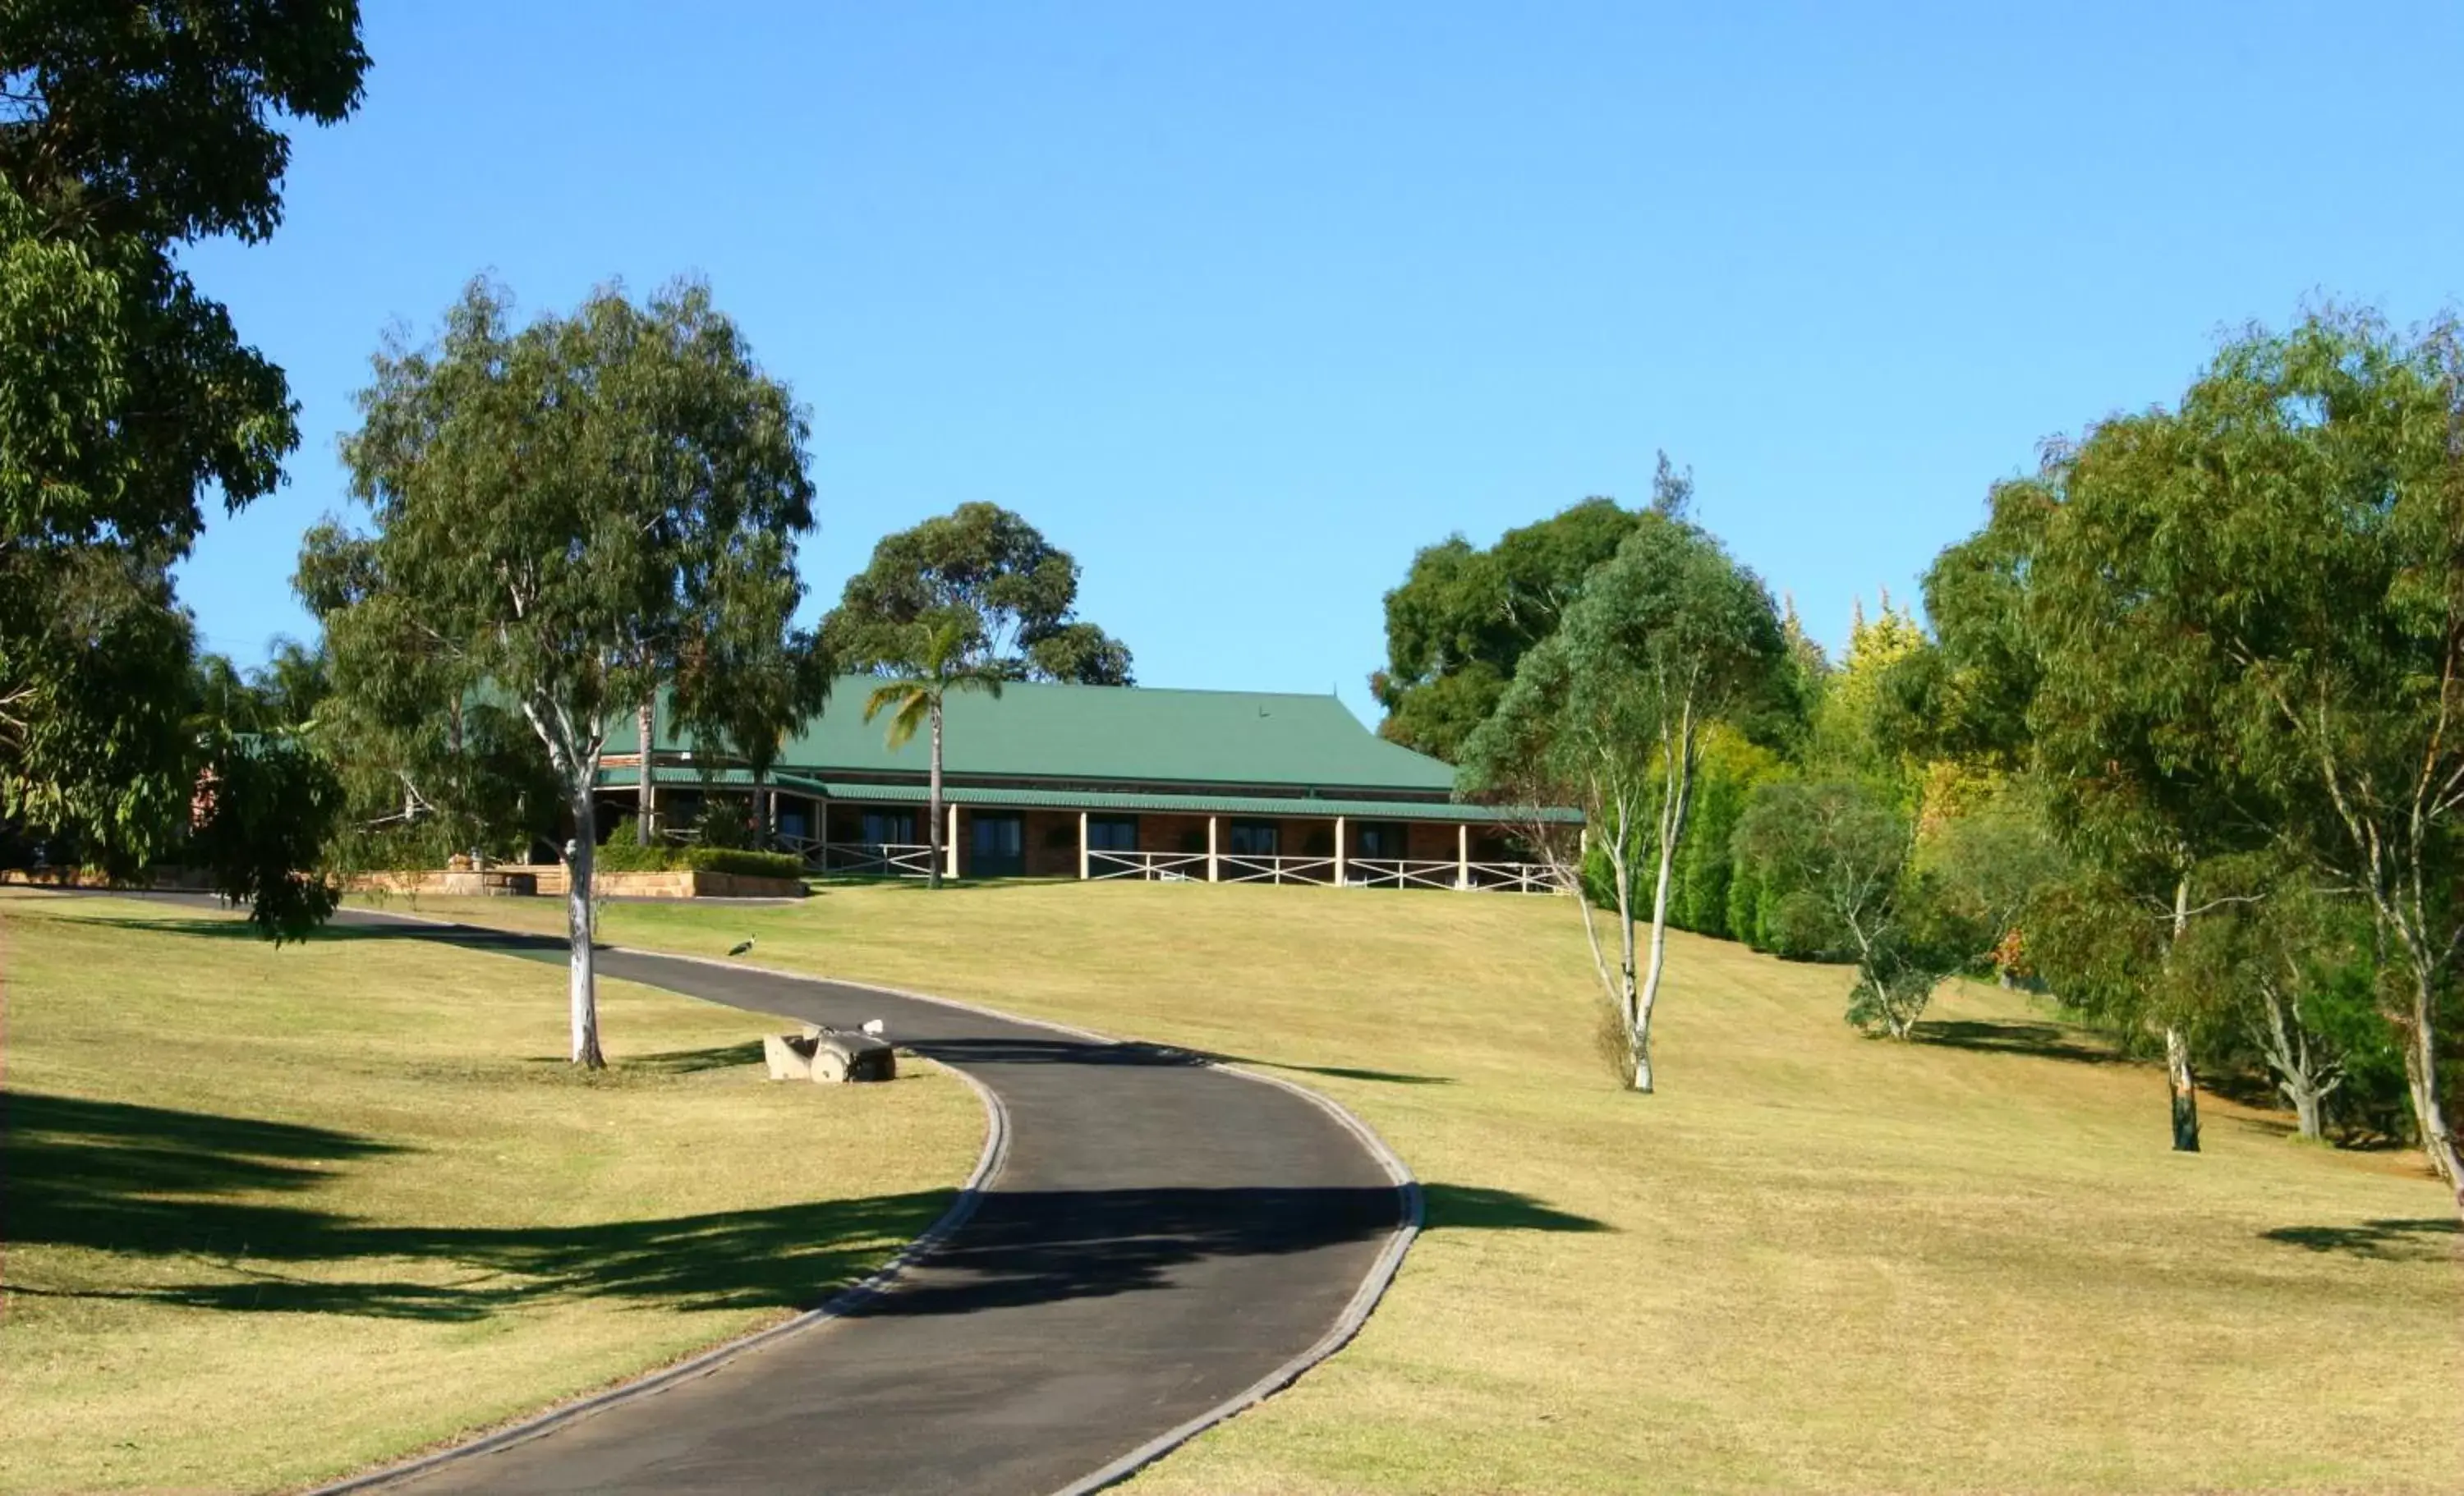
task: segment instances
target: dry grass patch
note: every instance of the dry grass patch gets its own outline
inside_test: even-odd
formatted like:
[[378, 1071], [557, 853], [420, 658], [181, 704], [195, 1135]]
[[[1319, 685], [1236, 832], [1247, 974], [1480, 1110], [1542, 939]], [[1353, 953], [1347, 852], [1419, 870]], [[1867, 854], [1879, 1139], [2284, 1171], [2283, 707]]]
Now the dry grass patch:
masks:
[[7, 1030], [0, 1328], [0, 1491], [265, 1490], [325, 1479], [589, 1391], [782, 1317], [869, 1269], [937, 1217], [981, 1143], [981, 1111], [945, 1073], [868, 1088], [768, 1087], [759, 1077], [759, 1018], [643, 987], [602, 985], [611, 1073], [584, 1077], [562, 1063], [563, 975], [552, 965], [343, 931], [275, 952], [222, 915], [83, 895], [0, 894], [0, 967]]
[[[611, 906], [609, 938], [711, 956], [758, 935], [757, 958], [783, 967], [911, 986], [1279, 1066], [1366, 1117], [1434, 1185], [1430, 1229], [1360, 1339], [1293, 1389], [1158, 1464], [1135, 1484], [1150, 1491], [2455, 1491], [2464, 1480], [2464, 1258], [2442, 1195], [2410, 1155], [2341, 1154], [2287, 1142], [2280, 1119], [2207, 1098], [2208, 1152], [2170, 1155], [2161, 1076], [2119, 1063], [2016, 995], [1969, 988], [1944, 1000], [1934, 1044], [1862, 1041], [1841, 1022], [1846, 975], [1679, 935], [1659, 1044], [1662, 1094], [1624, 1095], [1593, 1054], [1594, 994], [1573, 913], [1555, 899], [1301, 889], [1009, 885], [953, 890], [835, 887], [799, 907]], [[555, 909], [495, 901], [464, 911], [552, 929]], [[1486, 1210], [1501, 1191], [1578, 1220]]]

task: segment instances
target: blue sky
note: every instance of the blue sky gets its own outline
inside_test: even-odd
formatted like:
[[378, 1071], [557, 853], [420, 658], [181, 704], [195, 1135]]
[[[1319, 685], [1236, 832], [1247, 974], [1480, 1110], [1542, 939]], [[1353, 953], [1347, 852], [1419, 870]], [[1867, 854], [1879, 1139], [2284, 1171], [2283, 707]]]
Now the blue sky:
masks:
[[532, 310], [566, 309], [598, 283], [704, 275], [765, 363], [812, 407], [822, 531], [803, 549], [817, 610], [887, 532], [974, 498], [1020, 510], [1083, 563], [1082, 612], [1129, 641], [1149, 685], [1328, 691], [1374, 721], [1364, 677], [1383, 661], [1381, 600], [1419, 547], [1458, 530], [1479, 542], [1595, 493], [1642, 502], [1658, 448], [1696, 470], [1699, 516], [1836, 643], [1857, 596], [1907, 595], [1932, 554], [1977, 524], [1989, 483], [2031, 466], [2040, 438], [2177, 395], [2224, 330], [2333, 296], [2418, 320], [2458, 296], [2464, 205], [2451, 100], [2464, 16], [2453, 5], [1742, 6], [1350, 4], [640, 5], [373, 0], [365, 17], [373, 67], [360, 116], [297, 139], [284, 229], [266, 246], [199, 245], [187, 263], [292, 380], [306, 435], [284, 492], [209, 528], [180, 579], [209, 646], [253, 662], [275, 634], [312, 631], [286, 586], [302, 528], [346, 502], [334, 445], [386, 326], [426, 333], [473, 273], [493, 272]]

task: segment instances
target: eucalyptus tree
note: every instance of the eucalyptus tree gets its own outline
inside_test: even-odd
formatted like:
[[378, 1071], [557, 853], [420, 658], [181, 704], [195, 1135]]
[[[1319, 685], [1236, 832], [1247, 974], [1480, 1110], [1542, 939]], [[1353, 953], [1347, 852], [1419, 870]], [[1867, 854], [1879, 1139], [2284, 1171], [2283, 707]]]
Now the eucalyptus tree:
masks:
[[943, 863], [943, 746], [945, 704], [952, 693], [978, 692], [999, 698], [1006, 676], [998, 667], [968, 657], [968, 630], [961, 620], [945, 616], [910, 626], [904, 649], [889, 661], [898, 673], [871, 691], [863, 711], [868, 723], [886, 711], [891, 715], [886, 741], [893, 750], [911, 741], [919, 730], [929, 731], [927, 843], [930, 849], [928, 888], [939, 889]]
[[915, 664], [917, 628], [954, 620], [959, 627], [961, 654], [967, 663], [999, 671], [1004, 678], [1114, 686], [1132, 685], [1132, 654], [1126, 646], [1076, 615], [1079, 565], [1024, 518], [990, 503], [971, 502], [878, 541], [866, 568], [847, 582], [839, 604], [823, 622], [823, 641], [842, 665], [870, 673], [907, 670]]
[[306, 532], [294, 583], [295, 591], [322, 626], [321, 670], [325, 690], [315, 731], [343, 782], [344, 811], [328, 857], [341, 867], [433, 867], [450, 855], [471, 849], [518, 856], [556, 832], [566, 800], [538, 737], [514, 703], [487, 686], [471, 647], [437, 601], [395, 585], [384, 574], [380, 543], [327, 520]]
[[279, 225], [289, 120], [334, 123], [357, 108], [364, 68], [356, 4], [263, 0], [128, 0], [113, 5], [0, 5], [0, 823], [75, 842], [86, 858], [126, 871], [165, 850], [183, 832], [203, 748], [185, 719], [193, 631], [168, 579], [205, 523], [200, 496], [210, 489], [233, 512], [274, 490], [298, 432], [283, 373], [240, 339], [223, 306], [201, 294], [178, 263], [182, 247], [221, 234], [260, 241]]
[[[1584, 810], [1589, 837], [1606, 854], [1617, 919], [1618, 956], [1613, 970], [1585, 897], [1576, 899], [1601, 984], [1624, 1029], [1627, 1083], [1644, 1093], [1654, 1089], [1649, 1029], [1661, 984], [1674, 861], [1685, 828], [1706, 730], [1711, 724], [1761, 710], [1784, 675], [1788, 647], [1769, 591], [1705, 532], [1666, 513], [1640, 516], [1614, 557], [1590, 574], [1552, 635], [1524, 656], [1496, 710], [1465, 742], [1458, 781], [1464, 793], [1512, 806], [1574, 805]], [[1645, 856], [1655, 863], [1646, 950], [1637, 952], [1635, 907]], [[1545, 821], [1532, 820], [1536, 848], [1563, 864], [1568, 851]]]
[[[699, 283], [677, 282], [638, 306], [615, 289], [597, 292], [573, 314], [516, 324], [507, 293], [477, 280], [451, 311], [433, 346], [388, 345], [374, 358], [374, 381], [359, 397], [362, 424], [342, 444], [355, 496], [372, 508], [365, 593], [327, 622], [339, 659], [358, 648], [377, 651], [370, 670], [438, 668], [509, 701], [541, 743], [564, 797], [568, 826], [571, 1059], [587, 1067], [603, 1066], [595, 1001], [591, 890], [597, 825], [594, 787], [610, 718], [656, 691], [667, 660], [742, 629], [750, 611], [733, 567], [751, 549], [770, 574], [792, 566], [794, 539], [812, 527], [805, 412], [757, 365], [738, 332]], [[710, 691], [723, 690], [724, 665], [714, 664]]]
[[2258, 825], [2311, 858], [2323, 882], [2349, 889], [2367, 906], [2386, 954], [2382, 1011], [2402, 1036], [2412, 1104], [2424, 1148], [2464, 1209], [2464, 1168], [2451, 1110], [2459, 951], [2464, 951], [2464, 328], [2451, 319], [2406, 336], [2368, 315], [2323, 313], [2284, 334], [2255, 332], [2228, 343], [2178, 406], [2100, 425], [2057, 464], [2063, 497], [2033, 580], [2048, 620], [2068, 617], [2074, 629], [2122, 627], [2097, 643], [2096, 694], [2138, 715], [2148, 758], [2205, 785], [2211, 815]]
[[[2224, 774], [2188, 750], [2201, 731], [2202, 703], [2157, 677], [2153, 667], [2181, 653], [2144, 590], [2113, 585], [2095, 561], [2102, 541], [2079, 519], [2077, 447], [2053, 444], [2037, 475], [1996, 485], [1986, 529], [1944, 553], [1926, 576], [1927, 602], [1940, 638], [1939, 655], [1912, 654], [1902, 681], [1926, 699], [1946, 737], [1967, 744], [1988, 762], [2023, 763], [2043, 802], [2044, 820], [2083, 881], [2062, 909], [2113, 920], [2112, 952], [2098, 954], [2077, 938], [2047, 941], [2047, 976], [2115, 1025], [2145, 1028], [2163, 1045], [2173, 1148], [2195, 1153], [2200, 1144], [2194, 1038], [2204, 1015], [2184, 1003], [2191, 989], [2167, 979], [2169, 952], [2201, 915], [2231, 908], [2240, 894], [2202, 892], [2202, 866], [2260, 848], [2271, 836], [2257, 808]], [[2121, 923], [2153, 927], [2150, 943]]]

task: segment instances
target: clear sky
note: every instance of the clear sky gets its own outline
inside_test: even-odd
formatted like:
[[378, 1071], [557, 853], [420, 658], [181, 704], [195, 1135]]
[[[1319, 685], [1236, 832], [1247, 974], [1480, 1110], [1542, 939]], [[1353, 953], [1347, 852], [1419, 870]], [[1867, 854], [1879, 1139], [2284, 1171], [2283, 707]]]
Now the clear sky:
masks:
[[803, 550], [813, 608], [826, 605], [882, 534], [972, 498], [1018, 509], [1083, 563], [1082, 612], [1128, 641], [1146, 684], [1338, 692], [1374, 721], [1364, 677], [1383, 661], [1381, 600], [1419, 547], [1459, 530], [1479, 543], [1595, 493], [1644, 501], [1657, 448], [1696, 469], [1699, 516], [1836, 644], [1857, 596], [1907, 595], [1931, 555], [1979, 523], [1988, 484], [2032, 466], [2039, 438], [2177, 395], [2224, 330], [2333, 296], [2418, 320], [2464, 292], [2464, 142], [2453, 110], [2464, 10], [2451, 4], [1940, 6], [1341, 3], [653, 4], [370, 0], [368, 96], [358, 117], [297, 139], [283, 230], [266, 246], [203, 245], [187, 263], [292, 380], [306, 437], [282, 493], [210, 527], [180, 579], [209, 646], [254, 662], [273, 635], [312, 631], [286, 586], [302, 527], [346, 503], [334, 444], [386, 325], [426, 333], [473, 273], [493, 272], [532, 310], [564, 309], [611, 277], [639, 290], [695, 272], [812, 411], [822, 529]]

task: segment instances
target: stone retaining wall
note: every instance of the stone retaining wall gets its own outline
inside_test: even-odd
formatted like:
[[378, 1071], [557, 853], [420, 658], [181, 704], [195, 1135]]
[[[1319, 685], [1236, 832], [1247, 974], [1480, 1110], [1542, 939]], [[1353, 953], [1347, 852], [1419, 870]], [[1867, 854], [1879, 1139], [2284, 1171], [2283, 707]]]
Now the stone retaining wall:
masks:
[[[407, 894], [454, 895], [517, 892], [561, 897], [569, 891], [568, 875], [562, 864], [502, 865], [481, 873], [442, 871], [360, 873], [349, 880], [352, 890]], [[687, 869], [665, 871], [602, 871], [594, 876], [594, 892], [605, 896], [661, 898], [729, 897], [802, 897], [806, 891], [800, 880]], [[481, 879], [495, 886], [481, 887]]]

